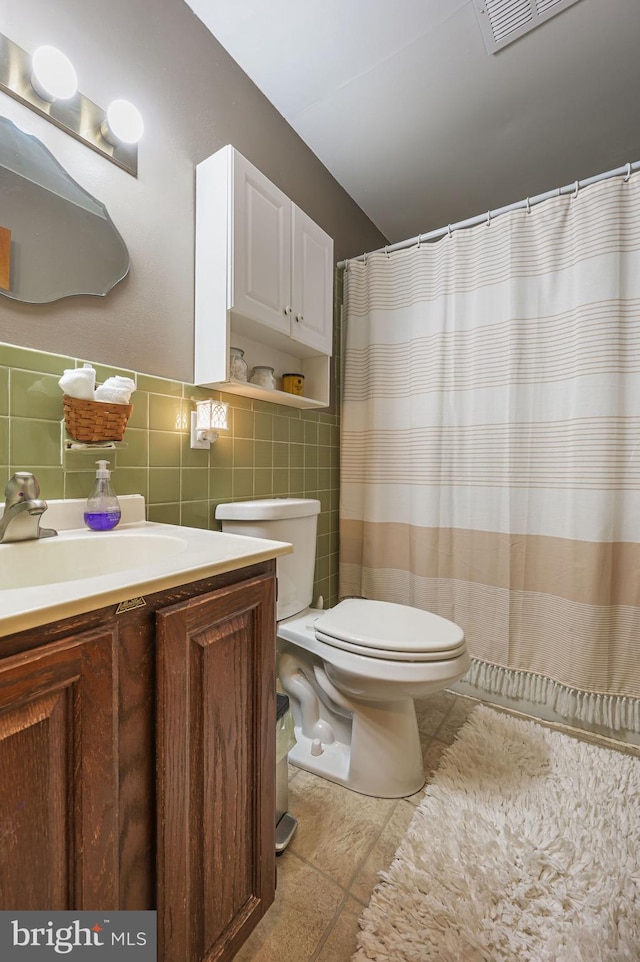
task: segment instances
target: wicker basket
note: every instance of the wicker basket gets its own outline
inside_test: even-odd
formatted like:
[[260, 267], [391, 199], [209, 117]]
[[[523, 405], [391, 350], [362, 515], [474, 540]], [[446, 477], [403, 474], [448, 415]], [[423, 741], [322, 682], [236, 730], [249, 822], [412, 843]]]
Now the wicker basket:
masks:
[[64, 416], [67, 433], [76, 440], [82, 442], [94, 442], [117, 441], [122, 440], [127, 423], [133, 409], [133, 405], [101, 402], [80, 399], [63, 395]]

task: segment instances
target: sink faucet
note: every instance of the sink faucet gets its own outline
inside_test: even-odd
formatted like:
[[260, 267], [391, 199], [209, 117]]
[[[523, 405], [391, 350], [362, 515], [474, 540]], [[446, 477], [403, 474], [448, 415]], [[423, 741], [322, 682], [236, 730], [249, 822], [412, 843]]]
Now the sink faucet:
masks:
[[8, 482], [5, 491], [6, 500], [3, 514], [0, 520], [0, 543], [13, 542], [51, 537], [57, 535], [57, 531], [40, 527], [41, 516], [47, 509], [47, 502], [39, 498], [40, 490], [38, 482], [34, 475], [28, 472], [16, 472]]

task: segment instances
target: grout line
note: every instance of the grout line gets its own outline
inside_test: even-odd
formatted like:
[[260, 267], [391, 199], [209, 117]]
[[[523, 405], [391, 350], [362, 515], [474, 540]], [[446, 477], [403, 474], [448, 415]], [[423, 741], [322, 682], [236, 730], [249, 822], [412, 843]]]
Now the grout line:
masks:
[[398, 807], [406, 799], [396, 799], [377, 834], [365, 851], [347, 885], [344, 897], [336, 909], [331, 921], [325, 930], [314, 952], [308, 962], [314, 962], [318, 957], [332, 933], [350, 898], [366, 909], [368, 902], [363, 902], [362, 899], [352, 893], [351, 889], [358, 878], [385, 830], [389, 824]]
[[326, 880], [344, 892], [345, 896], [350, 894], [347, 888], [330, 875], [323, 869], [309, 859], [292, 849], [291, 851], [287, 850], [288, 854], [296, 857], [301, 862], [320, 875]]
[[357, 865], [347, 886], [347, 891], [350, 893], [352, 887], [359, 875], [376, 845], [379, 841], [382, 834], [388, 825], [398, 805], [399, 799], [395, 799], [393, 804], [379, 831], [365, 852], [359, 863]]
[[315, 962], [322, 951], [334, 929], [344, 908], [349, 898], [349, 893], [345, 893], [342, 901], [338, 904], [331, 920], [324, 931], [315, 949], [309, 958], [308, 962]]
[[7, 366], [7, 465], [10, 470], [11, 464], [11, 454], [12, 448], [11, 444], [12, 436], [12, 414], [11, 391], [12, 368]]
[[445, 722], [448, 718], [452, 711], [455, 701], [452, 701], [449, 707], [443, 716], [440, 722], [431, 737], [433, 738], [437, 738], [437, 736]]

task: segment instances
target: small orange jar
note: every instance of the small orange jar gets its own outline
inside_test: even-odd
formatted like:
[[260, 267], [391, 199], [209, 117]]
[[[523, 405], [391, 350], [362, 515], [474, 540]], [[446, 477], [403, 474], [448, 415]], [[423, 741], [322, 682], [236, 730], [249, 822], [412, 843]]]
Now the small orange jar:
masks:
[[304, 375], [297, 373], [286, 373], [282, 375], [283, 391], [298, 396], [302, 396], [304, 392]]

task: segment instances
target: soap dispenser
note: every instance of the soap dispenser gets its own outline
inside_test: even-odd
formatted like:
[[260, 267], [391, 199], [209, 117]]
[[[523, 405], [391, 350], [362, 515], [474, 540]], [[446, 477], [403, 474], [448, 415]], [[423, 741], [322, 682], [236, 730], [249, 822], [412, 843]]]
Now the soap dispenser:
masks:
[[84, 515], [84, 520], [87, 526], [93, 530], [100, 531], [111, 530], [119, 523], [121, 516], [120, 506], [112, 486], [110, 478], [111, 473], [108, 469], [109, 462], [105, 460], [96, 461], [98, 468], [94, 487], [88, 499]]

